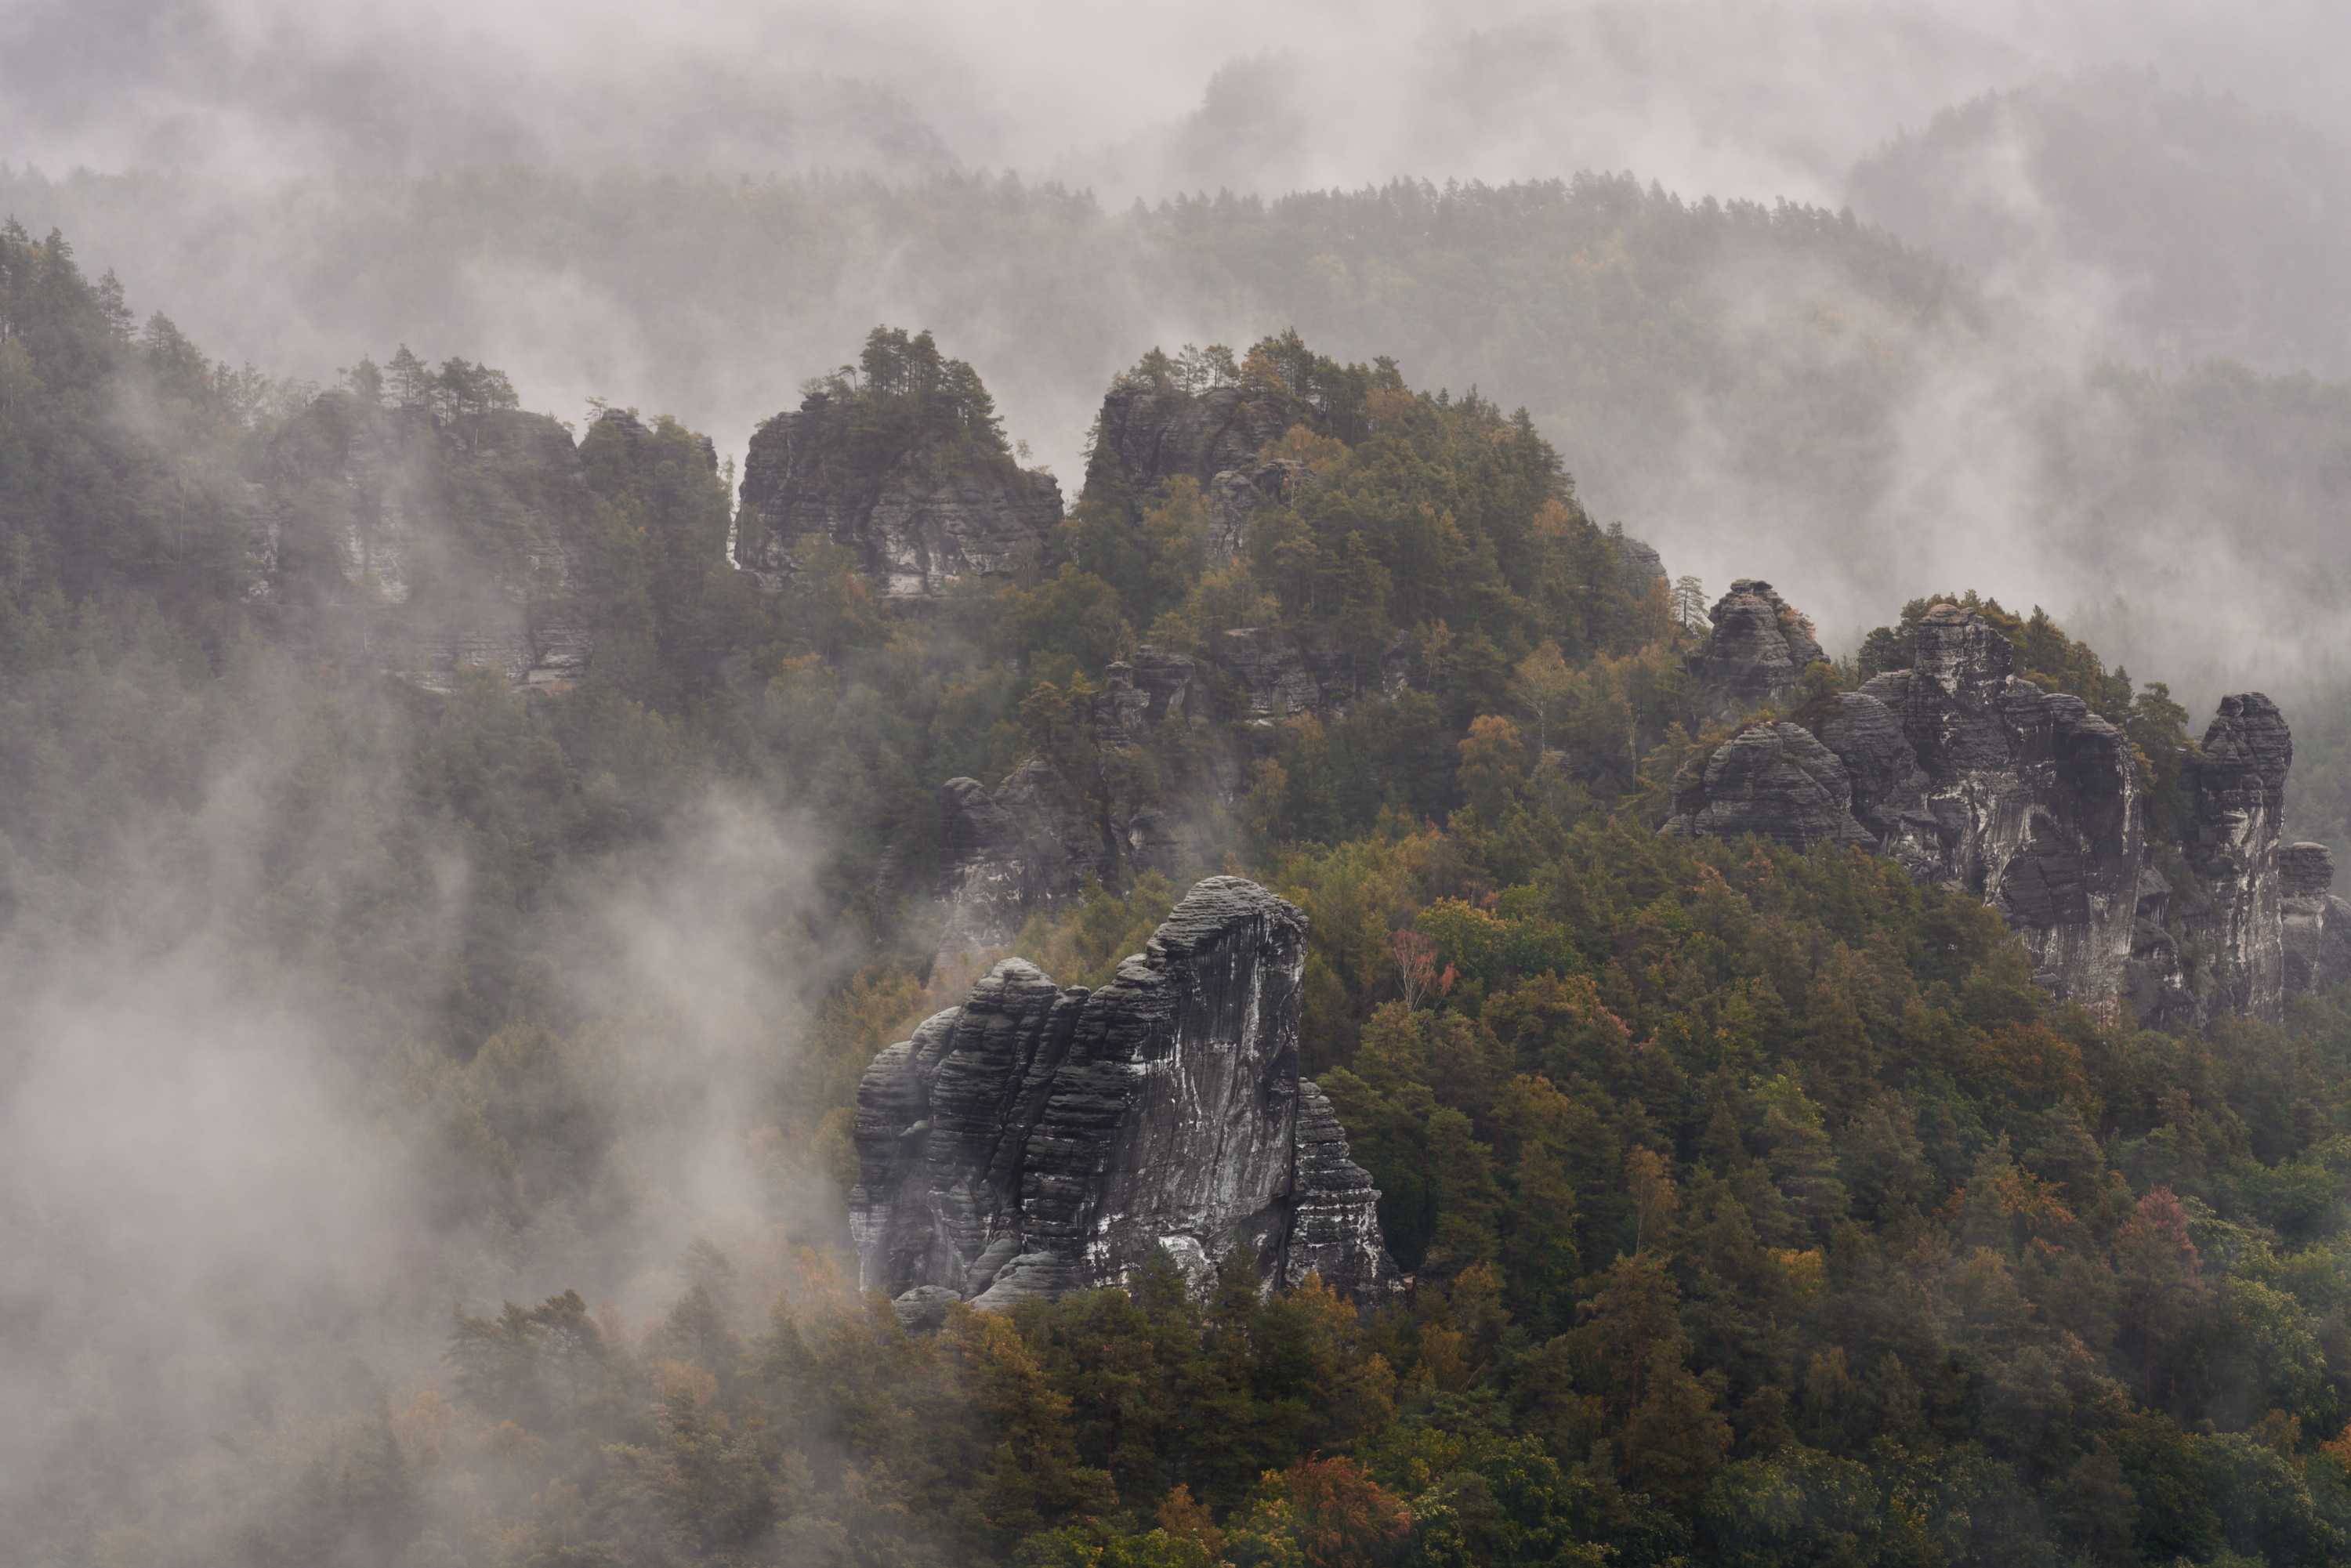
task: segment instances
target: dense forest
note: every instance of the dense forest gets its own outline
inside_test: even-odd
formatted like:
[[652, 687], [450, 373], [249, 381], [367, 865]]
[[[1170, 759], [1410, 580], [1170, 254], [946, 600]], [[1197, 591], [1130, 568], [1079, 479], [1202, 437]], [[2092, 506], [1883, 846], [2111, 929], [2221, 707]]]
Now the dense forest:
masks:
[[[601, 1564], [2334, 1563], [2351, 1550], [2351, 997], [2303, 997], [2284, 1019], [2170, 1035], [2050, 999], [1998, 915], [1853, 848], [1660, 836], [1671, 779], [1728, 733], [1690, 675], [1706, 591], [1659, 579], [1583, 506], [1560, 452], [1604, 449], [1594, 425], [1413, 385], [1414, 358], [1328, 358], [1318, 332], [1143, 357], [1085, 395], [1228, 397], [1275, 412], [1285, 485], [1228, 553], [1196, 482], [1120, 486], [1099, 429], [1088, 483], [1031, 560], [894, 601], [848, 549], [804, 549], [772, 593], [731, 565], [729, 470], [681, 423], [602, 407], [580, 432], [525, 409], [502, 371], [388, 343], [325, 392], [224, 366], [49, 236], [0, 239], [0, 976], [6, 993], [0, 1322], [14, 1346], [0, 1464], [16, 1553], [37, 1563]], [[1097, 983], [1147, 937], [1192, 873], [1253, 875], [1309, 916], [1301, 1054], [1339, 1108], [1410, 1289], [1373, 1310], [1228, 1272], [1201, 1296], [1173, 1270], [916, 1333], [855, 1284], [841, 1227], [857, 1075], [997, 954], [937, 957], [938, 786], [1037, 758], [1105, 814], [1141, 793], [1197, 804], [1177, 858], [1040, 908], [1010, 946], [1067, 984]], [[1625, 245], [1587, 296], [1543, 290], [1577, 355], [1676, 361], [1675, 308], [1605, 308], [1673, 288], [1645, 234], [1842, 250], [1924, 317], [1974, 308], [1936, 268], [1824, 214], [1697, 208], [1603, 181], [1570, 187], [1169, 206], [1136, 224], [1245, 277], [1314, 253], [1322, 225], [1393, 224], [1416, 248], [1395, 288], [1509, 299], [1507, 267], [1447, 283], [1445, 249], [1586, 222]], [[855, 485], [879, 451], [1002, 468], [1009, 444], [969, 346], [882, 329], [802, 391]], [[1122, 748], [1092, 720], [1113, 660], [1210, 651], [1253, 627], [1378, 677], [1351, 701], [1162, 727]], [[2189, 739], [2183, 709], [2038, 615], [1982, 601], [2027, 675], [2124, 726], [2158, 794]], [[1907, 612], [1885, 601], [1886, 630], [1804, 671], [1793, 704], [1820, 703], [1885, 668]], [[2342, 800], [2340, 717], [2316, 717], [2295, 788]], [[189, 1120], [207, 1129], [187, 1170], [110, 1160]], [[2285, 396], [2249, 382], [2125, 383], [2116, 398]], [[1024, 224], [1061, 199], [974, 183], [959, 198]], [[430, 612], [480, 632], [451, 664]], [[352, 554], [404, 517], [403, 554]]]

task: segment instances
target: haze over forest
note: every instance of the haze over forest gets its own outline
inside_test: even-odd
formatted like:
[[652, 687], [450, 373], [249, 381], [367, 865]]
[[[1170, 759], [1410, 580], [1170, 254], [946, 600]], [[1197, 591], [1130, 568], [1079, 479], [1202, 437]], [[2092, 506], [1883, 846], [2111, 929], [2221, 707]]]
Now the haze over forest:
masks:
[[[1, 8], [0, 402], [0, 1528], [47, 1563], [1781, 1562], [2101, 1563], [2335, 1562], [2351, 1529], [2351, 1001], [2314, 981], [2229, 1017], [2227, 964], [2178, 938], [2186, 1013], [2069, 993], [1980, 876], [1903, 874], [1837, 761], [1855, 823], [1726, 843], [1689, 827], [1698, 781], [1754, 719], [1808, 733], [1917, 657], [1948, 594], [2016, 648], [2016, 675], [2112, 727], [2133, 802], [2117, 967], [2204, 916], [2197, 738], [2224, 695], [2267, 692], [2294, 735], [2279, 841], [2351, 848], [2351, 118], [2340, 7], [2144, 0], [844, 4], [14, 0]], [[1067, 985], [1106, 984], [1198, 875], [1250, 876], [1307, 912], [1301, 1039], [1417, 1294], [1358, 1316], [1333, 1297], [1137, 1286], [907, 1335], [859, 1301], [845, 1218], [866, 1065], [1015, 952]], [[993, 526], [1059, 482], [1039, 548], [906, 580], [793, 539], [904, 455]], [[1119, 394], [1270, 409], [1267, 441], [1190, 477], [1105, 458]], [[1795, 673], [1736, 712], [1709, 686], [1708, 605], [1744, 578], [1777, 590]], [[966, 929], [976, 823], [1031, 812], [1082, 845], [1001, 929]], [[1117, 708], [1144, 652], [1182, 659], [1190, 697]], [[1214, 487], [1248, 469], [1268, 499], [1240, 542]], [[389, 517], [416, 531], [390, 569], [348, 544]], [[1928, 1330], [1870, 1314], [1897, 1276]]]

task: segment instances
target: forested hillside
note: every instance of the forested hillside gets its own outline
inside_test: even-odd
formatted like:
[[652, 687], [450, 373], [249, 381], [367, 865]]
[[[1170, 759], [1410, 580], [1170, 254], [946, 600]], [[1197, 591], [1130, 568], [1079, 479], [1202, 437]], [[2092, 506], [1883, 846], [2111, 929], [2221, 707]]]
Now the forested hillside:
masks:
[[[0, 1223], [9, 1405], [0, 1488], [16, 1551], [40, 1564], [425, 1564], [2334, 1563], [2351, 1550], [2351, 998], [2300, 995], [2283, 1018], [2167, 1032], [2051, 998], [1998, 914], [1849, 844], [1660, 835], [1678, 776], [1740, 728], [1706, 685], [1707, 591], [1590, 514], [1567, 470], [1669, 407], [1633, 396], [1654, 361], [1695, 384], [1745, 375], [1669, 267], [1692, 244], [1764, 257], [1838, 256], [1906, 319], [1961, 331], [1977, 306], [1934, 267], [1824, 214], [1701, 209], [1605, 183], [1173, 207], [1114, 226], [1077, 203], [977, 183], [952, 188], [975, 214], [1155, 240], [1227, 288], [1289, 268], [1422, 325], [1386, 346], [1278, 330], [1248, 347], [1150, 350], [1148, 331], [1065, 302], [1113, 362], [1065, 394], [1101, 406], [1082, 492], [1026, 549], [966, 557], [914, 595], [865, 546], [1034, 490], [985, 384], [1008, 347], [887, 329], [831, 343], [762, 382], [791, 522], [750, 573], [758, 488], [679, 422], [607, 407], [578, 431], [523, 409], [506, 371], [381, 342], [326, 392], [226, 369], [50, 238], [0, 235]], [[1102, 982], [1198, 874], [1249, 874], [1305, 913], [1301, 1056], [1337, 1107], [1409, 1288], [1363, 1313], [1318, 1284], [1270, 1294], [1238, 1270], [1190, 1295], [1174, 1270], [917, 1333], [853, 1284], [842, 1219], [859, 1073], [1008, 950], [1070, 986]], [[945, 944], [957, 869], [991, 846], [957, 830], [949, 780], [1074, 821], [1092, 858], [968, 950]], [[2125, 726], [2150, 801], [2197, 756], [2180, 708], [2039, 617], [1970, 600], [2031, 683]], [[1466, 339], [1556, 368], [1549, 414], [1430, 387], [1416, 354], [1500, 300], [1543, 300]], [[1905, 371], [1898, 346], [1783, 402], [1794, 439], [1840, 446]], [[1792, 664], [1765, 718], [1803, 719], [1892, 666], [1905, 594], [1856, 658]], [[1567, 241], [1584, 290], [1515, 285], [1509, 257]], [[1340, 230], [1374, 235], [1400, 270], [1332, 265]], [[2112, 395], [2158, 412], [2203, 382], [2128, 382]], [[1264, 427], [1178, 464], [1179, 436]]]
[[2333, 483], [2347, 439], [2338, 387], [2167, 357], [2105, 307], [2102, 286], [2001, 290], [1838, 212], [1687, 197], [1621, 174], [1493, 186], [1407, 183], [1269, 199], [1201, 193], [1116, 210], [1081, 192], [969, 173], [910, 183], [499, 168], [355, 185], [319, 180], [230, 194], [165, 176], [0, 179], [0, 203], [35, 226], [58, 223], [94, 257], [120, 262], [220, 350], [326, 379], [335, 367], [432, 328], [423, 352], [485, 358], [565, 413], [590, 396], [658, 404], [737, 450], [788, 382], [835, 362], [876, 319], [932, 325], [985, 372], [1014, 433], [1070, 478], [1102, 384], [1135, 357], [1138, 338], [1241, 344], [1289, 326], [1343, 360], [1393, 356], [1417, 379], [1520, 405], [1571, 453], [1585, 501], [1604, 522], [1621, 519], [1710, 581], [1746, 572], [1809, 587], [1803, 600], [1842, 648], [1896, 603], [1962, 579], [2013, 601], [2040, 601], [2135, 669], [2161, 658], [2174, 685], [2207, 701], [2226, 685], [2338, 678], [2346, 652], [2331, 628], [2342, 588]]

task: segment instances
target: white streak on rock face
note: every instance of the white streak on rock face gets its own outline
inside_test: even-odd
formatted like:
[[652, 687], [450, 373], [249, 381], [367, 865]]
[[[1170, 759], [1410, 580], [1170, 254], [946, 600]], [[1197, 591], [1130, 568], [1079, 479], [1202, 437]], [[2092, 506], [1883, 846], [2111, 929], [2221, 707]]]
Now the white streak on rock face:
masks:
[[1361, 1295], [1384, 1288], [1395, 1272], [1378, 1237], [1375, 1189], [1351, 1159], [1328, 1101], [1297, 1075], [1297, 1034], [1306, 931], [1298, 910], [1250, 883], [1223, 876], [1196, 885], [1147, 945], [1100, 991], [1060, 991], [1029, 965], [1008, 960], [975, 987], [969, 1000], [878, 1057], [861, 1085], [857, 1133], [861, 1178], [852, 1197], [852, 1229], [866, 1285], [897, 1295], [919, 1285], [948, 1285], [989, 1307], [1125, 1279], [1166, 1249], [1196, 1284], [1238, 1254], [1267, 1286], [1292, 1284], [1317, 1271], [1337, 1290]]

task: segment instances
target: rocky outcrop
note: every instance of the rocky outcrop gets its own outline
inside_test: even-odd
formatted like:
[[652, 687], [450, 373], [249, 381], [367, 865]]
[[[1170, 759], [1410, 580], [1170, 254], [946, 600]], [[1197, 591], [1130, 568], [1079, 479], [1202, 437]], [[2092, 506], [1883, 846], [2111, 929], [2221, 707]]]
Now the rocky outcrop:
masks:
[[1712, 717], [1735, 717], [1766, 706], [1784, 706], [1796, 692], [1806, 667], [1825, 657], [1808, 622], [1765, 581], [1740, 579], [1710, 611], [1712, 630], [1706, 644], [1689, 661]]
[[[1911, 668], [1877, 675], [1838, 711], [1834, 733], [1849, 739], [1871, 783], [1856, 793], [1855, 818], [1871, 827], [1879, 847], [1924, 880], [1980, 895], [2007, 916], [2024, 938], [2044, 983], [2060, 995], [2103, 1005], [2119, 996], [2131, 951], [2144, 851], [2142, 812], [2127, 739], [2076, 697], [2051, 693], [2013, 674], [2013, 653], [2005, 636], [1973, 610], [1945, 603], [1928, 612], [1916, 631]], [[1867, 706], [1881, 704], [1899, 726], [1916, 768], [1906, 768]]]
[[1097, 746], [1125, 749], [1141, 743], [1158, 725], [1186, 722], [1200, 711], [1206, 697], [1196, 662], [1186, 654], [1165, 653], [1147, 644], [1137, 650], [1131, 659], [1113, 662], [1104, 669], [1102, 686], [1094, 700], [1093, 727]]
[[1620, 526], [1612, 525], [1608, 535], [1616, 549], [1621, 585], [1627, 594], [1637, 601], [1666, 588], [1668, 579], [1661, 554], [1646, 542], [1624, 533]]
[[939, 894], [946, 917], [939, 952], [949, 955], [999, 948], [1010, 942], [1032, 911], [1078, 894], [1088, 881], [1115, 883], [1120, 862], [1114, 841], [1093, 803], [1048, 759], [1031, 758], [1014, 769], [993, 792], [969, 777], [950, 779], [939, 789], [946, 871]]
[[2292, 737], [2278, 707], [2266, 695], [2257, 693], [2225, 697], [2189, 768], [2193, 812], [2182, 849], [2200, 884], [2200, 897], [2182, 914], [2189, 952], [2210, 967], [2208, 992], [2215, 1007], [2243, 1016], [2275, 1019], [2283, 1010], [2285, 991], [2284, 915], [2279, 851], [2285, 785], [2293, 757]]
[[1010, 574], [1035, 559], [1061, 514], [1060, 486], [1050, 474], [1022, 468], [993, 443], [906, 418], [861, 423], [837, 405], [841, 392], [812, 391], [797, 411], [779, 413], [758, 427], [746, 454], [735, 549], [737, 563], [770, 588], [780, 586], [820, 543], [838, 547], [891, 600], [933, 599], [958, 578]]
[[[1917, 878], [1984, 898], [2022, 934], [2044, 983], [2059, 994], [2102, 1005], [2119, 997], [2133, 951], [2144, 851], [2137, 782], [2126, 737], [2076, 698], [2051, 693], [2014, 675], [2012, 649], [2000, 631], [1971, 609], [1943, 603], [1918, 622], [1909, 668], [1889, 672], [1808, 712], [1817, 737], [1792, 724], [1750, 727], [1682, 779], [1669, 830], [1721, 834], [1758, 831], [1788, 842], [1858, 841], [1897, 859]], [[1765, 584], [1740, 582], [1716, 610], [1716, 635], [1698, 666], [1713, 688], [1745, 700], [1774, 689], [1818, 652], [1798, 619]]]
[[1341, 647], [1307, 647], [1271, 627], [1231, 628], [1221, 633], [1213, 654], [1214, 666], [1230, 682], [1238, 717], [1260, 725], [1300, 714], [1340, 714], [1365, 696], [1392, 696], [1410, 687], [1410, 646], [1400, 633], [1373, 660], [1361, 658]]
[[2329, 988], [2351, 979], [2351, 904], [2333, 894], [2334, 867], [2331, 849], [2322, 843], [2298, 842], [2283, 847], [2278, 853], [2283, 919], [2284, 986], [2287, 996]]
[[[1897, 860], [1918, 879], [1983, 898], [2018, 930], [2050, 990], [2098, 1008], [2126, 1003], [2142, 1020], [2161, 1028], [2199, 1027], [2221, 1015], [2273, 1018], [2290, 993], [2351, 976], [2351, 909], [2331, 895], [2332, 865], [2322, 845], [2278, 845], [2293, 740], [2275, 705], [2259, 693], [2229, 697], [2185, 767], [2189, 821], [2179, 842], [2147, 844], [2137, 769], [2128, 738], [2081, 701], [2018, 676], [2009, 639], [1974, 608], [1941, 602], [1917, 621], [1907, 664], [1804, 709], [1806, 725], [1752, 725], [1677, 777], [1666, 831], [1728, 835], [1753, 832], [1794, 844], [1856, 841]], [[1772, 688], [1803, 647], [1772, 632], [1793, 616], [1764, 585], [1740, 582], [1716, 611], [1716, 638], [1695, 664], [1712, 691], [1745, 702]]]
[[1676, 834], [1725, 836], [1752, 833], [1796, 845], [1833, 840], [1861, 841], [1865, 836], [1851, 816], [1851, 780], [1844, 764], [1813, 735], [1795, 724], [1782, 722], [1750, 726], [1703, 760], [1687, 766], [1674, 782], [1674, 812], [1664, 831]]
[[595, 505], [569, 434], [551, 418], [496, 407], [442, 420], [423, 408], [384, 408], [340, 391], [320, 395], [275, 437], [261, 461], [256, 506], [265, 522], [250, 595], [298, 639], [352, 656], [427, 690], [447, 691], [466, 667], [492, 668], [520, 685], [561, 688], [584, 673], [594, 645], [585, 565]]
[[[1260, 482], [1259, 453], [1297, 423], [1316, 424], [1311, 409], [1280, 387], [1261, 379], [1191, 390], [1132, 375], [1121, 378], [1103, 396], [1084, 480], [1090, 495], [1134, 507], [1171, 478], [1188, 476], [1212, 499], [1223, 487], [1223, 475], [1264, 495], [1272, 487]], [[1275, 483], [1285, 484], [1293, 476], [1284, 472]]]
[[1104, 668], [1090, 713], [1094, 755], [1081, 781], [1045, 758], [1030, 758], [991, 790], [968, 777], [948, 780], [940, 792], [946, 867], [937, 894], [946, 915], [937, 955], [948, 958], [1007, 946], [1032, 914], [1081, 893], [1089, 881], [1121, 888], [1142, 870], [1176, 873], [1212, 860], [1210, 837], [1186, 807], [1227, 798], [1238, 789], [1238, 760], [1215, 743], [1185, 749], [1186, 768], [1168, 780], [1152, 761], [1125, 765], [1170, 727], [1187, 729], [1207, 721], [1212, 700], [1202, 669], [1193, 658], [1145, 646]]
[[1164, 1252], [1201, 1289], [1227, 1260], [1240, 1259], [1267, 1288], [1295, 1286], [1311, 1273], [1359, 1300], [1381, 1292], [1395, 1276], [1375, 1220], [1377, 1194], [1349, 1154], [1327, 1100], [1298, 1073], [1298, 1034], [1306, 924], [1296, 907], [1237, 877], [1201, 882], [1101, 989], [1061, 988], [1023, 960], [1005, 959], [976, 985], [962, 1006], [937, 1015], [877, 1057], [859, 1086], [851, 1226], [863, 1284], [926, 1314], [946, 1291], [987, 1310], [1120, 1281]]

